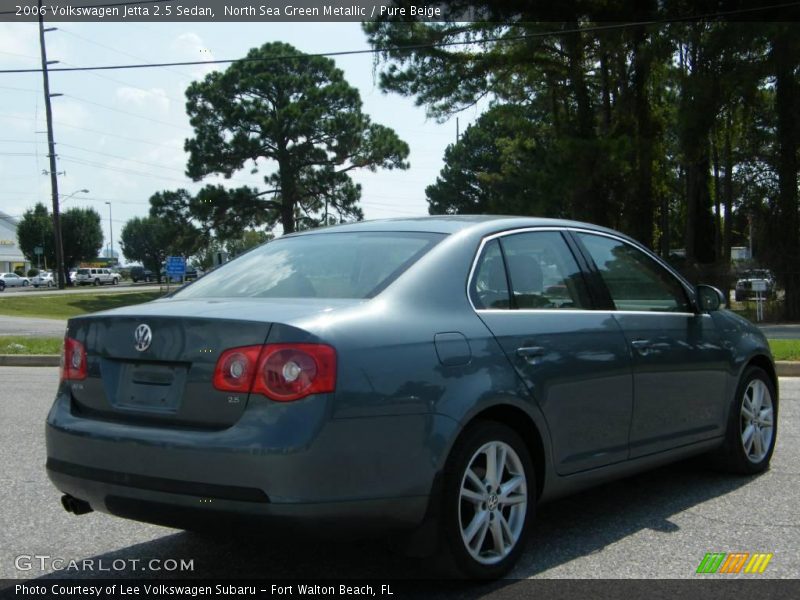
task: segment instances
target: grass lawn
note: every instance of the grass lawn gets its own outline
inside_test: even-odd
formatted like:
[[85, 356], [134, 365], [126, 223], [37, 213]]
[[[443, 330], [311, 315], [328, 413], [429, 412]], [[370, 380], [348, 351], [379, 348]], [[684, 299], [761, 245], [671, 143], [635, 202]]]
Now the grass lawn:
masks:
[[0, 336], [0, 354], [61, 354], [62, 339], [57, 337], [40, 337], [18, 336]]
[[143, 291], [128, 293], [89, 293], [40, 296], [29, 296], [25, 294], [18, 294], [13, 297], [7, 296], [0, 298], [0, 314], [12, 316], [64, 319], [87, 313], [142, 303], [155, 299], [163, 295], [160, 291]]
[[800, 340], [771, 339], [769, 343], [771, 349], [775, 360], [800, 360]]

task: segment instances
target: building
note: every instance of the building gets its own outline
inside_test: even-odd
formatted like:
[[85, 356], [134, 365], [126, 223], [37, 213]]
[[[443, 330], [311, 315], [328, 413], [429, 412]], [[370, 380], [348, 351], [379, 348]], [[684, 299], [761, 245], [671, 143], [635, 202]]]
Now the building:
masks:
[[11, 272], [18, 268], [22, 268], [26, 272], [30, 268], [30, 264], [25, 258], [18, 246], [17, 235], [17, 220], [6, 214], [0, 211], [0, 272]]

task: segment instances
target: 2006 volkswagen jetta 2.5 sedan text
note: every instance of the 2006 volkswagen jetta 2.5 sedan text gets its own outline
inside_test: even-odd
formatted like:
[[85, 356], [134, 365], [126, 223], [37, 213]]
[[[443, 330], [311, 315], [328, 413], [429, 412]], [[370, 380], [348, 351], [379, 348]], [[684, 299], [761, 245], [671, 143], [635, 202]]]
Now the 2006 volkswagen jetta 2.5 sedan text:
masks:
[[94, 509], [129, 518], [187, 528], [234, 518], [267, 525], [358, 525], [370, 531], [438, 531], [437, 551], [463, 575], [482, 578], [503, 575], [518, 558], [538, 504], [592, 485], [699, 453], [729, 471], [750, 475], [767, 469], [775, 443], [779, 394], [773, 361], [764, 336], [746, 320], [720, 308], [721, 293], [709, 286], [692, 286], [641, 245], [613, 231], [581, 223], [530, 218], [463, 216], [365, 222], [288, 235], [254, 249], [168, 297], [149, 303], [73, 318], [68, 323], [60, 388], [47, 420], [47, 470], [67, 509], [78, 514]]

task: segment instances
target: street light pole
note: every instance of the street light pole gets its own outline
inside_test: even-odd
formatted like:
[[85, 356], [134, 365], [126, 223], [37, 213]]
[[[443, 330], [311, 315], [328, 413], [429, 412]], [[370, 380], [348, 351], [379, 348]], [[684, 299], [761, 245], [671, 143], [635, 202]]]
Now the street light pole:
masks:
[[109, 256], [109, 260], [113, 259], [113, 230], [112, 213], [112, 209], [111, 202], [104, 202], [109, 208], [109, 225], [110, 239]]

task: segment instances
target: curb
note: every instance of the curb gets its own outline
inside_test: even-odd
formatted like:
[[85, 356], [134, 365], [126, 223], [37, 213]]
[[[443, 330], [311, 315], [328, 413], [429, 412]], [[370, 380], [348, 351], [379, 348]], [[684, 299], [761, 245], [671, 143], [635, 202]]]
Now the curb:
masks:
[[60, 366], [60, 355], [0, 355], [0, 366], [14, 366], [43, 367]]
[[[60, 366], [60, 355], [0, 355], [0, 366], [20, 366], [43, 367]], [[776, 369], [778, 377], [800, 377], [800, 361], [776, 361]]]
[[776, 361], [776, 372], [779, 377], [800, 377], [800, 362], [796, 361]]

